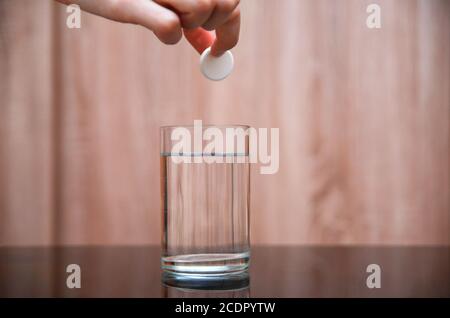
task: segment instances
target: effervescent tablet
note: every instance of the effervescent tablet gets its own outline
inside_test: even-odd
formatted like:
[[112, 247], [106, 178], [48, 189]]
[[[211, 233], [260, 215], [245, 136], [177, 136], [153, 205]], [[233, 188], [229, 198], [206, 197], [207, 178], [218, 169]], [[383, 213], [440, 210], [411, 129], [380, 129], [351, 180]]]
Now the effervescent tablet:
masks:
[[219, 81], [224, 79], [232, 72], [234, 65], [234, 59], [232, 54], [230, 51], [226, 51], [225, 53], [218, 57], [216, 57], [210, 54], [211, 48], [207, 48], [200, 56], [200, 66], [202, 74], [209, 79], [215, 81]]

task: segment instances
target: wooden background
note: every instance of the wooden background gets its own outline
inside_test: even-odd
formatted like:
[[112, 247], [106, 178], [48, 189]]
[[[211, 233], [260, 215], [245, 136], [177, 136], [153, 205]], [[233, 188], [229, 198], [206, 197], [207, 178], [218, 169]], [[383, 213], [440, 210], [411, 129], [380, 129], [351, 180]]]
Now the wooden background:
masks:
[[[0, 0], [0, 245], [93, 244], [127, 244], [160, 243], [159, 126], [167, 124], [191, 124], [195, 118], [208, 123], [237, 123], [280, 128], [280, 171], [274, 175], [260, 175], [255, 166], [252, 172], [251, 230], [253, 243], [292, 244], [449, 244], [450, 1], [356, 1], [242, 0], [242, 39], [234, 51], [236, 66], [231, 78], [219, 83], [205, 81], [198, 69], [198, 54], [184, 41], [171, 47], [160, 44], [151, 32], [140, 27], [115, 23], [87, 14], [82, 14], [82, 29], [67, 29], [65, 7], [48, 0]], [[368, 29], [365, 24], [367, 4], [377, 2], [382, 8], [382, 29]]]

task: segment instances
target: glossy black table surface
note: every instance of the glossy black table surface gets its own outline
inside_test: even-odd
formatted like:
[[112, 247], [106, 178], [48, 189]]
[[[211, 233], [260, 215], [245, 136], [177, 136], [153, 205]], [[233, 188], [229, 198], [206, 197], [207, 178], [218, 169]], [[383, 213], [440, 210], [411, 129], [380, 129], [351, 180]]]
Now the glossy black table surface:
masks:
[[[212, 283], [187, 280], [181, 282], [172, 280], [160, 271], [160, 249], [156, 246], [130, 246], [116, 247], [97, 246], [89, 247], [0, 247], [0, 297], [450, 297], [450, 247], [377, 247], [363, 246], [357, 247], [335, 246], [324, 247], [306, 246], [253, 246], [251, 252], [251, 263], [249, 272]], [[69, 289], [65, 283], [69, 275], [65, 270], [69, 264], [78, 264], [81, 269], [81, 288]], [[367, 288], [367, 278], [372, 274], [367, 272], [367, 267], [371, 264], [379, 264], [381, 288]]]

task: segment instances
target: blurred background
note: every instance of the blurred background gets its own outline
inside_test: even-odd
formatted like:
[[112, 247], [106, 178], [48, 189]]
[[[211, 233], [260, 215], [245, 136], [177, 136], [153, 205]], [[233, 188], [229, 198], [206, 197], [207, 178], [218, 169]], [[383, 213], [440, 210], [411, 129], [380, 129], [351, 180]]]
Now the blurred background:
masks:
[[[223, 82], [211, 82], [202, 77], [198, 65], [198, 55], [184, 40], [175, 46], [163, 46], [150, 31], [138, 26], [115, 23], [86, 13], [82, 14], [81, 29], [67, 29], [65, 7], [50, 0], [0, 0], [0, 245], [101, 244], [159, 244], [161, 231], [160, 203], [159, 130], [160, 125], [192, 124], [194, 119], [202, 119], [204, 124], [249, 124], [253, 127], [280, 128], [280, 169], [276, 175], [260, 175], [257, 166], [253, 167], [251, 185], [251, 241], [255, 244], [351, 244], [449, 245], [449, 217], [450, 31], [450, 0], [345, 1], [307, 0], [241, 0], [242, 26], [240, 43], [233, 51], [236, 63], [233, 74]], [[367, 7], [372, 2], [381, 6], [381, 29], [370, 29], [366, 27]]]

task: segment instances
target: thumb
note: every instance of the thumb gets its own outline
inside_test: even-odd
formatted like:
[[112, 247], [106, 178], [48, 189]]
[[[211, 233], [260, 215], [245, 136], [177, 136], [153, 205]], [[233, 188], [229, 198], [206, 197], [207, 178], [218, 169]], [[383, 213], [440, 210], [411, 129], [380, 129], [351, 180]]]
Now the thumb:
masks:
[[199, 27], [200, 28], [190, 29], [185, 29], [183, 30], [184, 34], [185, 37], [188, 41], [200, 54], [214, 43], [215, 39], [215, 36], [208, 31], [204, 29]]

